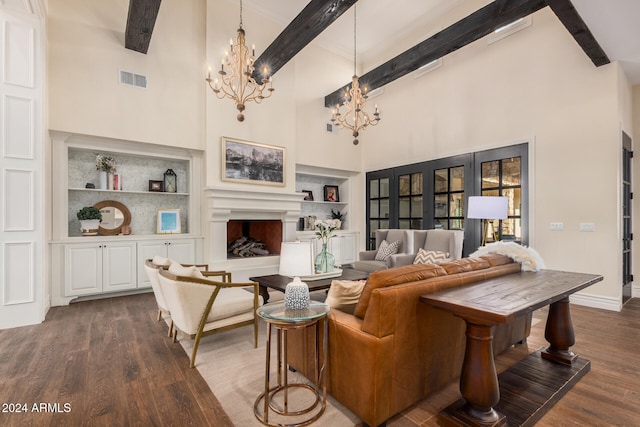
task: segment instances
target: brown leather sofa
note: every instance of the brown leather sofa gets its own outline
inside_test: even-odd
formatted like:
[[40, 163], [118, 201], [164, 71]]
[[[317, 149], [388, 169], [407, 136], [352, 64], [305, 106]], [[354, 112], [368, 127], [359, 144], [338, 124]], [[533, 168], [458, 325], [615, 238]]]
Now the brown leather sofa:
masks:
[[[404, 266], [375, 272], [370, 275], [353, 315], [335, 309], [329, 313], [327, 382], [328, 392], [369, 426], [378, 426], [396, 414], [459, 378], [465, 347], [465, 324], [463, 320], [443, 311], [431, 307], [419, 301], [420, 296], [432, 292], [518, 272], [521, 265], [502, 255], [489, 255], [479, 258], [465, 258], [439, 265], [429, 264]], [[290, 366], [312, 378], [315, 336], [312, 328], [289, 332], [288, 351]], [[500, 325], [494, 329], [494, 353], [498, 354], [516, 343], [525, 341], [530, 332], [531, 314], [506, 325]]]

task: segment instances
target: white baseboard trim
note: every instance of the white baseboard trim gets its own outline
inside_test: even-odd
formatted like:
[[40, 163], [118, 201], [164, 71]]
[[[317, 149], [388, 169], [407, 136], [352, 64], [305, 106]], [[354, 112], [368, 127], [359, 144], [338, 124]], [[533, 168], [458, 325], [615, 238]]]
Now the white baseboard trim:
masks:
[[621, 299], [614, 298], [591, 295], [583, 294], [574, 294], [570, 296], [570, 302], [575, 304], [589, 307], [609, 310], [614, 311], [620, 311], [622, 307]]

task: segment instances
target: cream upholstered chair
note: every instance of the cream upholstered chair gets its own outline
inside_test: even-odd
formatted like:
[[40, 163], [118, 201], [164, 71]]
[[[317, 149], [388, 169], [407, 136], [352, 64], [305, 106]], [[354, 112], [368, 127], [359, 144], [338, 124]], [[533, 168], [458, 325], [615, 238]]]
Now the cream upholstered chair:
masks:
[[422, 249], [429, 251], [445, 252], [449, 254], [447, 258], [437, 262], [445, 262], [462, 258], [464, 235], [464, 230], [454, 230], [430, 229], [428, 230], [413, 230], [413, 242], [414, 246], [409, 254], [398, 255], [395, 259], [396, 266], [408, 265], [413, 263], [418, 251]]
[[[196, 355], [201, 338], [205, 336], [243, 326], [253, 325], [254, 331], [254, 347], [257, 347], [258, 331], [258, 320], [256, 311], [262, 303], [262, 298], [259, 294], [258, 283], [254, 282], [244, 283], [233, 283], [210, 280], [193, 266], [186, 268], [174, 262], [167, 270], [159, 269], [159, 279], [162, 291], [170, 311], [174, 327], [173, 338], [176, 342], [178, 331], [194, 341], [194, 345], [191, 356], [190, 367], [194, 368]], [[246, 292], [245, 287], [251, 287], [253, 292]]]
[[[170, 316], [170, 311], [163, 294], [159, 281], [159, 269], [164, 268], [168, 268], [174, 261], [168, 258], [157, 256], [152, 259], [145, 260], [145, 267], [156, 301], [158, 309], [158, 321], [162, 320], [163, 314], [169, 316]], [[208, 276], [220, 276], [223, 282], [231, 282], [231, 274], [223, 271], [209, 272], [207, 264], [195, 264], [196, 268], [207, 273]], [[168, 336], [172, 336], [173, 328], [173, 322], [171, 320], [168, 331]], [[190, 264], [181, 264], [184, 266], [190, 266]]]
[[[405, 254], [412, 250], [414, 245], [412, 230], [398, 229], [380, 229], [375, 231], [376, 239], [376, 250], [359, 251], [359, 258], [354, 264], [354, 268], [361, 271], [372, 272], [377, 270], [391, 268], [396, 266], [396, 259], [399, 254]], [[389, 256], [383, 260], [376, 260], [376, 256], [383, 240], [390, 244], [398, 241], [398, 246], [397, 253]]]

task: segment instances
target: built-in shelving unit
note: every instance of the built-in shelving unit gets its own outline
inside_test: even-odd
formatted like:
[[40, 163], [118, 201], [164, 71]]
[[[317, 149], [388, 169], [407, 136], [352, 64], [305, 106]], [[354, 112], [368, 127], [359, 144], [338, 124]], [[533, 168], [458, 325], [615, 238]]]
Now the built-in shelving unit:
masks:
[[[52, 305], [63, 305], [80, 296], [93, 296], [107, 293], [149, 291], [149, 285], [144, 268], [144, 259], [158, 255], [185, 263], [202, 263], [204, 239], [201, 234], [202, 203], [199, 190], [202, 186], [202, 173], [203, 153], [200, 151], [51, 131], [53, 164], [57, 166], [53, 173], [52, 198], [53, 202], [52, 255]], [[82, 236], [76, 212], [84, 206], [92, 206], [108, 199], [124, 204], [131, 213], [131, 235], [95, 236]], [[122, 190], [109, 190], [97, 188], [86, 188], [89, 183], [99, 188], [96, 161], [97, 154], [114, 156]], [[156, 234], [156, 218], [158, 209], [180, 209], [182, 234]], [[178, 193], [149, 191], [149, 180], [162, 181], [168, 168], [176, 172]]]

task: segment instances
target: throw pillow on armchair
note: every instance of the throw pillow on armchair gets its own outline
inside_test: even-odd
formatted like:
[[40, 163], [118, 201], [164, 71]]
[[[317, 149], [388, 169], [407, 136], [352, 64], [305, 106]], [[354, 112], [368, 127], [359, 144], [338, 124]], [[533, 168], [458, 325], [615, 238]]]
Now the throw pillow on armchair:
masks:
[[399, 242], [397, 241], [389, 244], [386, 240], [383, 240], [380, 245], [376, 254], [375, 259], [377, 261], [384, 261], [390, 256], [398, 252]]

